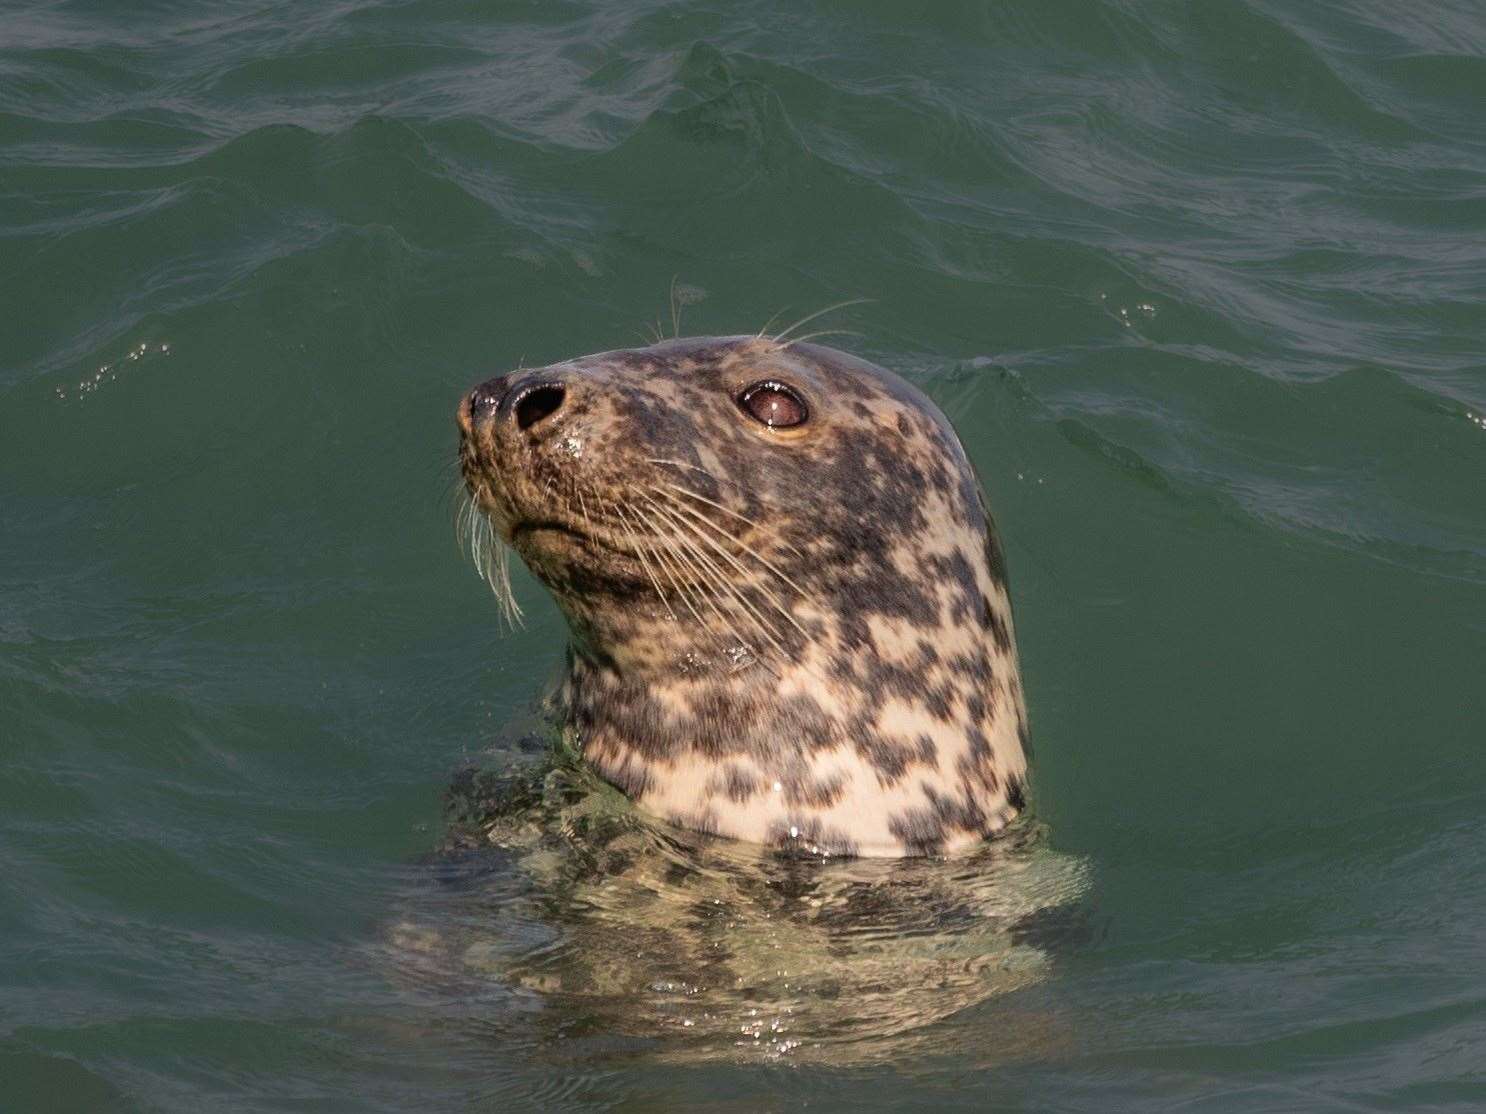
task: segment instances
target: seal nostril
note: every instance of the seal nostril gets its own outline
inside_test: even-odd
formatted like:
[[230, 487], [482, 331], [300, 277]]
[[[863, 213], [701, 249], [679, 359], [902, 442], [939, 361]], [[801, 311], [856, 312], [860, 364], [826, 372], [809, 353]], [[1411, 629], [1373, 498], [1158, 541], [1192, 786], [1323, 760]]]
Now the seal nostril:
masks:
[[557, 385], [545, 385], [533, 389], [520, 398], [515, 407], [515, 418], [519, 429], [526, 430], [552, 415], [561, 408], [565, 399], [565, 389]]
[[468, 400], [468, 415], [471, 421], [477, 423], [495, 409], [500, 397], [482, 385], [474, 389], [470, 394]]

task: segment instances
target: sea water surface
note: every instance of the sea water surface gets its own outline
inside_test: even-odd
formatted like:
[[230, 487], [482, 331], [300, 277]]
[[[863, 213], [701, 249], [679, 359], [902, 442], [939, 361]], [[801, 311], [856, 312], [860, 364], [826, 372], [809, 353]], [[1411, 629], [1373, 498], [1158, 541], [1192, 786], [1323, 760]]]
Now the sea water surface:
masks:
[[[1486, 8], [1474, 0], [941, 0], [685, 0], [6, 0], [0, 7], [0, 1108], [7, 1110], [927, 1109], [1256, 1111], [1482, 1109], [1486, 1099]], [[826, 319], [836, 344], [898, 371], [930, 392], [961, 430], [1004, 534], [1034, 730], [1034, 855], [1064, 871], [1041, 920], [995, 912], [1022, 891], [1000, 862], [916, 864], [905, 873], [736, 861], [603, 809], [478, 781], [529, 755], [532, 703], [562, 658], [564, 627], [537, 583], [515, 574], [528, 625], [511, 632], [455, 542], [454, 405], [465, 388], [498, 371], [636, 343], [669, 318], [673, 288], [689, 333], [739, 333], [862, 297]], [[718, 948], [741, 994], [768, 982], [745, 937], [817, 977], [814, 1019], [794, 1030], [784, 997], [661, 1016], [655, 1003], [702, 988]], [[506, 809], [503, 841], [459, 832], [491, 800]], [[937, 982], [914, 964], [958, 949]]]

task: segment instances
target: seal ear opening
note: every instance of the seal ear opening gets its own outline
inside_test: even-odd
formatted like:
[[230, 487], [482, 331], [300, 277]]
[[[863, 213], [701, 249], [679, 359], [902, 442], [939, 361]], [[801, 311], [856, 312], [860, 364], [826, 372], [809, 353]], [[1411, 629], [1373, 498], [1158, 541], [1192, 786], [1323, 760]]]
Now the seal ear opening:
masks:
[[524, 394], [517, 402], [515, 408], [515, 417], [518, 428], [524, 432], [558, 411], [565, 401], [565, 390], [561, 385], [549, 384], [536, 387]]

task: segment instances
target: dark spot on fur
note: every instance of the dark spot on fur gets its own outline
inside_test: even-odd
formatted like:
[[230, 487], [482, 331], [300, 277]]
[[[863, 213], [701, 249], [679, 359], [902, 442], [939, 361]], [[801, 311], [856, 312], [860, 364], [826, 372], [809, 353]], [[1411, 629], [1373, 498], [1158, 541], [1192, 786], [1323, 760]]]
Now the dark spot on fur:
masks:
[[1008, 577], [1004, 552], [996, 533], [994, 525], [987, 514], [988, 528], [985, 538], [984, 551], [986, 563], [992, 577], [995, 582], [1004, 586], [1008, 584]]
[[735, 764], [730, 764], [727, 768], [724, 790], [731, 801], [741, 804], [750, 799], [761, 788], [758, 779], [752, 774]]
[[1020, 812], [1026, 808], [1025, 790], [1023, 783], [1020, 779], [1013, 777], [1007, 779], [1007, 802], [1014, 808]]
[[667, 815], [666, 820], [675, 826], [708, 835], [715, 835], [719, 834], [716, 815], [709, 810], [704, 810], [686, 813], [674, 812]]
[[847, 783], [844, 775], [837, 773], [827, 778], [817, 778], [806, 774], [792, 774], [783, 781], [783, 792], [786, 803], [792, 807], [812, 808], [825, 810], [835, 805], [844, 792]]
[[930, 855], [940, 853], [950, 837], [968, 834], [983, 835], [988, 824], [985, 813], [971, 796], [960, 798], [940, 792], [925, 783], [921, 789], [927, 804], [908, 808], [890, 820], [889, 828], [903, 843], [906, 849], [918, 854]]
[[946, 835], [943, 825], [930, 807], [912, 807], [891, 818], [888, 827], [893, 836], [899, 840], [908, 852], [919, 855], [936, 855], [942, 850]]
[[1011, 635], [1006, 623], [998, 611], [992, 605], [990, 600], [982, 596], [982, 607], [981, 618], [982, 626], [988, 629], [999, 651], [1005, 654], [1011, 650], [1012, 642]]
[[816, 817], [809, 816], [791, 817], [787, 820], [771, 824], [765, 841], [774, 848], [777, 854], [787, 857], [798, 856], [814, 857], [821, 854], [848, 857], [857, 855], [856, 843], [844, 834], [825, 825]]
[[957, 625], [969, 622], [978, 615], [978, 603], [982, 598], [975, 572], [965, 552], [957, 547], [947, 556], [932, 555], [926, 559], [926, 563], [939, 579], [953, 588], [953, 602], [950, 613], [950, 621]]
[[923, 695], [923, 704], [932, 716], [941, 721], [948, 722], [952, 719], [952, 707], [949, 694], [943, 686], [938, 688], [926, 689]]

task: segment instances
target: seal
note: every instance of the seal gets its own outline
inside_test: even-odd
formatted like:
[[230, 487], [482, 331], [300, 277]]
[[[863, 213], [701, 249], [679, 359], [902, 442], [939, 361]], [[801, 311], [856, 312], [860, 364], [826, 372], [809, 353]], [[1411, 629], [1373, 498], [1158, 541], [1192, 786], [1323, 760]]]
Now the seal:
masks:
[[821, 344], [748, 335], [676, 339], [503, 374], [474, 387], [458, 406], [460, 469], [495, 556], [493, 582], [509, 602], [502, 544], [509, 545], [553, 594], [572, 636], [554, 707], [590, 768], [643, 809], [679, 827], [808, 854], [889, 857], [951, 853], [999, 832], [1025, 805], [1027, 723], [1003, 553], [976, 474], [947, 418], [920, 390], [883, 368]]

